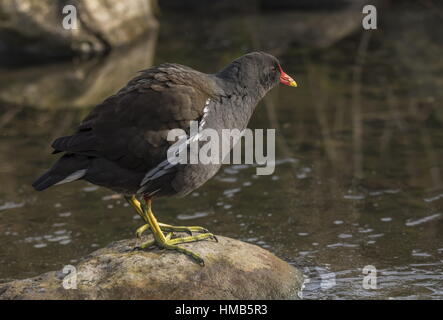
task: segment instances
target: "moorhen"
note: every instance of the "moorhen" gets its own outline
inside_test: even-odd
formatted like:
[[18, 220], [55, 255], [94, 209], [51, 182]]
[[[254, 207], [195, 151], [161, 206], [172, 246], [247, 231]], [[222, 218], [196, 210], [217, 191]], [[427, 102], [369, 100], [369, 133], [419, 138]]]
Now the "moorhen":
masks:
[[[284, 72], [275, 56], [260, 52], [253, 52], [240, 57], [216, 74], [206, 74], [182, 65], [166, 63], [142, 71], [123, 88], [96, 106], [80, 124], [73, 135], [57, 138], [52, 145], [55, 153], [65, 152], [53, 166], [33, 183], [34, 188], [40, 191], [52, 186], [83, 179], [97, 185], [122, 193], [146, 223], [135, 232], [139, 238], [145, 230], [151, 229], [155, 240], [141, 244], [141, 249], [155, 244], [163, 248], [175, 250], [188, 255], [204, 266], [204, 261], [199, 255], [177, 244], [216, 238], [204, 228], [195, 226], [185, 227], [159, 223], [151, 210], [151, 202], [154, 197], [188, 194], [209, 180], [220, 168], [222, 164], [174, 164], [167, 161], [167, 152], [172, 143], [167, 140], [168, 131], [177, 128], [188, 130], [191, 121], [199, 121], [201, 127], [214, 129], [219, 131], [224, 128], [244, 130], [256, 106], [269, 90], [279, 83], [295, 87], [295, 81]], [[174, 232], [188, 232], [189, 236], [172, 238]], [[192, 236], [193, 231], [200, 234]]]

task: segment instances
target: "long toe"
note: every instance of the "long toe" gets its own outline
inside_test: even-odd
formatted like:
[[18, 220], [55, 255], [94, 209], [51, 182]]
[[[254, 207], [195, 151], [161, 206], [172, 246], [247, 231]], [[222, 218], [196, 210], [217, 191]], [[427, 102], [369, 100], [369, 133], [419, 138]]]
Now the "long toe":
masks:
[[206, 265], [205, 264], [204, 261], [200, 256], [200, 255], [190, 250], [180, 246], [171, 244], [171, 241], [174, 241], [175, 239], [174, 240], [170, 240], [163, 244], [159, 244], [166, 249], [170, 250], [174, 250], [184, 254], [188, 256], [194, 260], [196, 262], [202, 266]]
[[203, 233], [205, 234], [200, 234], [198, 235], [185, 237], [175, 238], [171, 240], [168, 241], [168, 244], [174, 245], [183, 243], [187, 243], [201, 241], [209, 239], [212, 239], [218, 242], [217, 238], [211, 233]]
[[136, 234], [137, 238], [141, 238], [142, 235], [145, 231], [150, 229], [150, 228], [149, 224], [146, 224], [140, 227], [136, 230]]
[[162, 230], [168, 231], [181, 232], [185, 232], [192, 236], [193, 232], [200, 233], [209, 233], [209, 231], [205, 228], [198, 226], [175, 226], [167, 224], [159, 223], [160, 226]]

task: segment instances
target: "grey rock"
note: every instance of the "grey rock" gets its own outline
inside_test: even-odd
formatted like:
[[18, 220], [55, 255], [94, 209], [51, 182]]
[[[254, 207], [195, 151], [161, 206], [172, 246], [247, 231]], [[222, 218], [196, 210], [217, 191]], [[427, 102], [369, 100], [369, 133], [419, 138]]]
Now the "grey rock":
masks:
[[114, 242], [107, 247], [96, 251], [82, 259], [76, 266], [77, 289], [64, 289], [63, 282], [66, 276], [72, 277], [59, 271], [49, 272], [31, 279], [17, 280], [11, 282], [0, 284], [0, 299], [296, 299], [303, 284], [303, 277], [302, 273], [270, 252], [254, 245], [224, 237], [218, 237], [219, 241], [204, 241], [182, 245], [201, 255], [205, 260], [206, 265], [202, 267], [183, 254], [172, 251], [154, 248], [143, 250], [133, 250], [137, 240], [125, 240]]
[[[129, 0], [125, 1], [113, 0], [75, 0], [69, 1], [37, 0], [2, 0], [0, 4], [0, 56], [5, 59], [12, 54], [41, 60], [53, 58], [95, 53], [107, 51], [111, 48], [121, 46], [132, 42], [147, 31], [159, 26], [153, 14], [156, 4], [156, 0]], [[63, 28], [63, 20], [66, 16], [63, 12], [63, 7], [68, 4], [75, 6], [77, 13], [77, 29], [67, 30]]]

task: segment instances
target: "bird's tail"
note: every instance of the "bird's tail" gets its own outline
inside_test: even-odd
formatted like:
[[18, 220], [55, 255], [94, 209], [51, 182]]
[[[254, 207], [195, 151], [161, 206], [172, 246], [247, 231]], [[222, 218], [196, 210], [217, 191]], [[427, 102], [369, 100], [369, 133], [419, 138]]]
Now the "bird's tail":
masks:
[[50, 187], [50, 186], [74, 181], [79, 179], [83, 177], [86, 173], [88, 166], [89, 161], [87, 157], [73, 154], [65, 154], [46, 172], [35, 181], [32, 185], [36, 191], [40, 191], [44, 190]]

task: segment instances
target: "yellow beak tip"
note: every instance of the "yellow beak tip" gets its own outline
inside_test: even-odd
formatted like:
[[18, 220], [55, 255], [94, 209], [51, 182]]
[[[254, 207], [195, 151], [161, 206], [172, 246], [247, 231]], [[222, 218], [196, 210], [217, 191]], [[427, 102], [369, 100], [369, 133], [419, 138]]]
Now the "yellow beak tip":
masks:
[[297, 87], [298, 86], [296, 82], [295, 81], [291, 81], [290, 84], [291, 87]]

